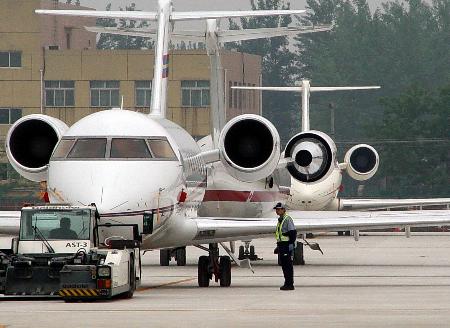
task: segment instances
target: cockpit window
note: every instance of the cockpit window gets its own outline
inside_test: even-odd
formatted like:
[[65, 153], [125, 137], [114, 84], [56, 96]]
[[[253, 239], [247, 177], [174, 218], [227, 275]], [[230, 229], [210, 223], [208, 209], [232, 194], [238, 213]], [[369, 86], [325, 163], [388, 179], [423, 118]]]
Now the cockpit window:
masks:
[[68, 154], [72, 147], [75, 142], [75, 139], [62, 139], [59, 143], [53, 155], [53, 158], [65, 158]]
[[148, 143], [155, 158], [159, 158], [172, 159], [176, 158], [175, 154], [172, 148], [167, 140], [161, 139], [150, 139], [149, 138]]
[[76, 142], [69, 154], [67, 158], [105, 158], [105, 154], [107, 139], [105, 138], [79, 138]]
[[152, 156], [144, 139], [117, 138], [113, 138], [111, 142], [111, 147], [110, 158], [151, 158]]

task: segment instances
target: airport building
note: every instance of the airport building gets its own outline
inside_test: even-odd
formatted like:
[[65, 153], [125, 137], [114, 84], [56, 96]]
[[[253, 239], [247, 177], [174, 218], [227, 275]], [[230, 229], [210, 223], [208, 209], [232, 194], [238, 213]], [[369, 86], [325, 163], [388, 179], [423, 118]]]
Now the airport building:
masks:
[[[96, 50], [96, 34], [87, 31], [82, 27], [96, 25], [95, 19], [89, 18], [43, 16], [34, 13], [34, 9], [87, 9], [82, 7], [61, 3], [55, 0], [1, 0], [0, 6], [0, 184], [14, 179], [16, 175], [8, 163], [4, 147], [5, 137], [10, 126], [20, 117], [35, 113], [41, 113], [61, 119], [70, 126], [85, 116], [98, 111], [120, 106], [123, 98], [124, 108], [145, 113], [149, 112], [154, 61], [153, 50]], [[199, 138], [210, 133], [210, 99], [209, 88], [210, 68], [209, 59], [204, 50], [172, 50], [170, 54], [168, 107], [167, 118], [182, 126], [195, 137]], [[246, 92], [230, 89], [234, 85], [258, 86], [261, 79], [261, 58], [258, 56], [228, 51], [223, 51], [223, 64], [226, 90], [225, 94], [227, 119], [243, 113], [260, 113], [260, 94], [254, 91]]]

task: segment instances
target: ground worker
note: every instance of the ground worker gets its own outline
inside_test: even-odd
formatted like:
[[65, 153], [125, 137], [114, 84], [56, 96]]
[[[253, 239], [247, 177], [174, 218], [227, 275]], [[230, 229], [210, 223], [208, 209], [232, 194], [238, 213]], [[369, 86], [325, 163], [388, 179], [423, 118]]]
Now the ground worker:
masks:
[[297, 232], [296, 234], [295, 226], [291, 217], [286, 212], [285, 205], [279, 202], [274, 207], [278, 216], [278, 221], [275, 234], [277, 245], [273, 253], [278, 254], [278, 263], [281, 265], [285, 281], [280, 290], [294, 290], [293, 269], [293, 253]]

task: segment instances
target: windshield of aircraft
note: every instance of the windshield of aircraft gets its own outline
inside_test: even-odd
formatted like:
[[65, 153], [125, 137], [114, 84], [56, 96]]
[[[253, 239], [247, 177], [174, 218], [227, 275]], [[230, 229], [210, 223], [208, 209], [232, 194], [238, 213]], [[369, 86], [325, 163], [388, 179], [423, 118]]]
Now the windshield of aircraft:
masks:
[[162, 137], [156, 137], [152, 138], [65, 138], [61, 139], [52, 156], [52, 160], [77, 159], [101, 159], [105, 160], [126, 159], [145, 159], [168, 160], [175, 160], [177, 159], [172, 147], [166, 138]]
[[78, 210], [51, 210], [47, 211], [37, 210], [23, 210], [22, 214], [20, 230], [20, 240], [40, 240], [39, 236], [41, 233], [46, 240], [59, 240], [63, 239], [68, 240], [86, 240], [90, 239], [90, 229], [91, 211], [86, 209], [82, 209]]

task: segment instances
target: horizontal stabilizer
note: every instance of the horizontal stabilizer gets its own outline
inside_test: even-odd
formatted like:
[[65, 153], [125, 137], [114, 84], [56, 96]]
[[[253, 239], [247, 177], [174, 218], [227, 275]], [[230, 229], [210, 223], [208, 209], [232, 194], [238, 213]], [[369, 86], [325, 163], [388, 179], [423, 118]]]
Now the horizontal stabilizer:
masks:
[[305, 10], [250, 10], [246, 11], [204, 11], [182, 12], [173, 12], [171, 17], [171, 21], [177, 21], [196, 20], [209, 19], [232, 18], [247, 17], [270, 16], [287, 15], [302, 14], [306, 12]]
[[[98, 27], [85, 27], [86, 30], [91, 32], [98, 33], [110, 34], [119, 35], [149, 38], [156, 37], [157, 33], [156, 29], [140, 28], [128, 28], [106, 27]], [[205, 32], [184, 30], [185, 31], [173, 31], [171, 34], [171, 40], [186, 41], [186, 40], [193, 41], [204, 42], [205, 38]]]
[[158, 16], [157, 12], [128, 11], [106, 11], [84, 10], [44, 10], [40, 9], [34, 11], [38, 14], [50, 15], [67, 16], [85, 17], [102, 18], [125, 19], [138, 20], [143, 20], [156, 21]]
[[[297, 92], [301, 92], [303, 88], [301, 86], [285, 87], [252, 87], [236, 86], [232, 86], [231, 89], [252, 90], [272, 91]], [[362, 90], [378, 89], [382, 87], [378, 86], [361, 86], [359, 87], [310, 87], [310, 92], [317, 92], [338, 91]]]
[[[204, 11], [182, 12], [172, 12], [170, 19], [172, 21], [202, 20], [206, 19], [232, 18], [245, 17], [272, 16], [302, 14], [306, 10], [251, 10], [249, 11]], [[35, 11], [38, 14], [85, 17], [123, 19], [156, 21], [158, 17], [158, 12], [130, 11], [106, 11], [84, 10], [47, 10], [39, 9]]]
[[283, 36], [290, 36], [294, 35], [311, 33], [329, 31], [332, 29], [332, 26], [320, 26], [316, 27], [299, 28], [293, 27], [269, 28], [246, 29], [242, 30], [232, 30], [220, 31], [218, 36], [221, 43], [242, 41]]

